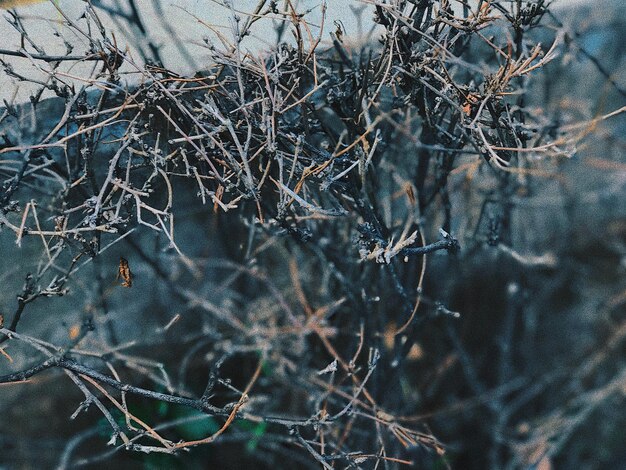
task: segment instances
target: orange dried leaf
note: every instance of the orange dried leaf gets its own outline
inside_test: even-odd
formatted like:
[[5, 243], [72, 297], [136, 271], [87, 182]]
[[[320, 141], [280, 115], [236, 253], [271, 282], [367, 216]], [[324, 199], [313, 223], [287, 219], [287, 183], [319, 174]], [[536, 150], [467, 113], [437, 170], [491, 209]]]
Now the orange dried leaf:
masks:
[[69, 330], [69, 338], [72, 340], [74, 340], [79, 336], [80, 332], [80, 325], [74, 324], [76, 325], [72, 325]]
[[132, 273], [130, 269], [128, 261], [121, 256], [118, 270], [118, 274], [117, 279], [121, 278], [123, 282], [121, 285], [128, 288], [132, 287]]

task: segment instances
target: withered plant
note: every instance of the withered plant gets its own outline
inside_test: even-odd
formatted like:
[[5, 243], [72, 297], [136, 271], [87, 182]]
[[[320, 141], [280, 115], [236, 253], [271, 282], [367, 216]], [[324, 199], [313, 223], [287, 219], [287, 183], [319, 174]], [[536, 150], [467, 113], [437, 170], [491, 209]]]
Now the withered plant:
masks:
[[[618, 106], [584, 122], [540, 106], [531, 90], [549, 65], [569, 52], [574, 40], [550, 12], [550, 2], [422, 0], [366, 1], [352, 5], [365, 31], [358, 37], [346, 34], [341, 21], [329, 21], [324, 12], [298, 10], [294, 1], [260, 1], [253, 11], [243, 12], [235, 2], [222, 2], [231, 13], [230, 31], [206, 23], [207, 38], [192, 47], [204, 47], [211, 61], [190, 77], [164, 66], [157, 45], [148, 37], [139, 6], [129, 0], [123, 10], [103, 10], [87, 1], [82, 19], [71, 18], [58, 9], [64, 31], [88, 39], [85, 51], [50, 56], [14, 11], [8, 18], [23, 37], [22, 48], [0, 50], [3, 73], [20, 84], [37, 85], [29, 104], [5, 103], [0, 120], [0, 219], [3, 260], [14, 260], [2, 270], [1, 384], [3, 393], [26, 393], [18, 406], [25, 407], [52, 386], [68, 390], [41, 411], [43, 420], [77, 419], [56, 457], [60, 469], [96, 464], [129, 452], [169, 454], [183, 460], [209, 455], [216, 468], [239, 458], [258, 466], [329, 468], [436, 468], [454, 465], [463, 437], [446, 426], [445, 413], [481, 408], [487, 468], [517, 468], [551, 459], [561, 448], [545, 436], [557, 429], [546, 421], [526, 433], [527, 439], [510, 437], [522, 419], [516, 414], [547, 388], [537, 388], [536, 372], [514, 366], [526, 350], [512, 346], [526, 300], [520, 293], [531, 274], [556, 268], [559, 260], [554, 253], [528, 253], [534, 239], [515, 209], [546, 180], [559, 181], [562, 162], [573, 155], [577, 144], [600, 124], [624, 110]], [[467, 266], [492, 253], [503, 274], [481, 277], [506, 303], [491, 302], [484, 283], [469, 303], [485, 301], [494, 318], [471, 318], [472, 328], [489, 332], [501, 342], [494, 370], [465, 343], [458, 327], [466, 314], [459, 284], [473, 285]], [[104, 13], [134, 27], [139, 55], [128, 49], [104, 25]], [[48, 78], [32, 80], [13, 66], [26, 60]], [[625, 385], [623, 368], [603, 390], [608, 397]], [[255, 34], [266, 34], [271, 24], [276, 46], [257, 48]], [[77, 78], [71, 71], [74, 63], [89, 71]], [[469, 395], [447, 386], [462, 380]], [[543, 376], [549, 384], [565, 376]], [[548, 419], [567, 419], [556, 411]]]

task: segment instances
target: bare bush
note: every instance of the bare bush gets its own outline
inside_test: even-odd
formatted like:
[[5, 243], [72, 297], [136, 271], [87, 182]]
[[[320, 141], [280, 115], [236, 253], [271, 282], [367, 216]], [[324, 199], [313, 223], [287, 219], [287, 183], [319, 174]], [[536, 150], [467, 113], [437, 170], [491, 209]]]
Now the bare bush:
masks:
[[[49, 55], [23, 25], [17, 12], [10, 17], [25, 39], [22, 49], [2, 52], [4, 72], [22, 83], [31, 80], [14, 70], [12, 62], [26, 59], [48, 75], [28, 105], [5, 103], [2, 116], [0, 219], [3, 251], [22, 258], [22, 267], [3, 267], [2, 335], [3, 377], [4, 390], [33, 386], [29, 401], [64, 379], [45, 370], [61, 371], [83, 396], [57, 397], [61, 409], [77, 406], [70, 418], [89, 417], [56, 457], [61, 468], [96, 464], [126, 451], [194, 457], [181, 451], [210, 446], [226, 463], [235, 449], [249, 449], [248, 460], [256, 465], [371, 468], [455, 463], [441, 439], [464, 439], [432, 415], [482, 407], [488, 468], [523, 467], [555, 458], [572, 430], [601, 403], [624, 391], [624, 368], [586, 389], [564, 408], [549, 405], [530, 430], [519, 428], [535, 399], [574, 370], [581, 381], [607, 356], [589, 356], [579, 368], [546, 371], [530, 348], [531, 314], [538, 305], [525, 298], [562, 266], [557, 249], [540, 252], [550, 221], [539, 218], [538, 234], [524, 228], [530, 219], [517, 209], [553, 181], [560, 185], [562, 164], [589, 134], [625, 109], [617, 106], [586, 120], [541, 106], [532, 90], [545, 68], [569, 51], [572, 36], [551, 15], [549, 2], [500, 2], [406, 1], [370, 2], [354, 13], [375, 21], [359, 41], [344, 35], [341, 22], [315, 24], [292, 3], [261, 0], [254, 11], [245, 13], [230, 1], [231, 30], [213, 29], [215, 40], [205, 40], [212, 63], [191, 77], [165, 68], [132, 0], [118, 17], [136, 28], [140, 59], [123, 48], [100, 19], [103, 12], [87, 1], [81, 21], [63, 15], [64, 29], [89, 40], [85, 54]], [[497, 346], [497, 362], [480, 357], [460, 331], [459, 323], [484, 332]], [[261, 53], [246, 44], [263, 22], [275, 24], [276, 46]], [[482, 271], [478, 287], [471, 278], [491, 255], [501, 273]], [[90, 64], [90, 74], [70, 80], [71, 64]], [[534, 29], [546, 24], [547, 43], [539, 44]], [[621, 347], [623, 327], [612, 338], [611, 348]], [[472, 305], [483, 300], [487, 306], [480, 317]], [[87, 451], [87, 442], [98, 441], [98, 451]], [[452, 457], [464, 445], [451, 441]], [[457, 393], [458, 380], [470, 394]], [[515, 429], [527, 437], [512, 438]]]

